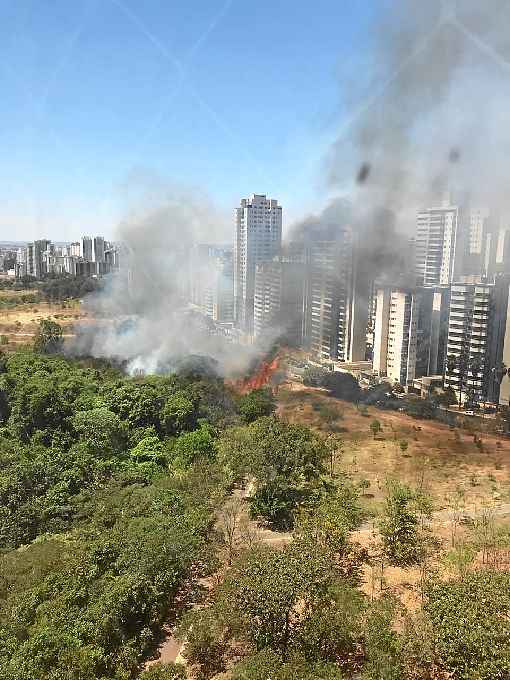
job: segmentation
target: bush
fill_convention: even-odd
[[[275,401],[271,389],[257,389],[243,396],[239,399],[239,412],[244,422],[248,424],[261,417],[272,415],[276,407]]]

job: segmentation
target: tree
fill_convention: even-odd
[[[107,456],[114,452],[119,452],[123,447],[125,443],[126,433],[121,420],[116,414],[106,408],[102,407],[75,413],[72,420],[73,427],[77,434],[93,448],[95,452]]]
[[[307,367],[303,372],[303,383],[305,386],[318,387],[323,387],[324,379],[326,375],[326,371],[324,369],[316,367]]]
[[[457,404],[457,398],[454,389],[449,385],[444,391],[434,396],[437,403],[447,408],[453,405]]]
[[[188,664],[193,670],[193,675],[199,680],[208,680],[226,670],[225,658],[228,651],[231,635],[226,621],[222,622],[213,609],[205,609],[199,612],[193,612],[183,623],[181,635],[185,636],[186,642],[182,653]]]
[[[239,400],[239,412],[242,418],[245,423],[250,423],[263,416],[270,416],[275,410],[276,406],[272,392],[268,389],[254,390],[247,394],[242,396]]]
[[[297,540],[280,549],[255,548],[242,555],[231,568],[219,593],[215,606],[223,621],[228,622],[237,639],[251,645],[258,651],[268,647],[280,653],[285,660],[305,618],[317,602],[317,598],[332,583],[333,565],[329,557],[315,544]]]
[[[161,410],[160,419],[162,428],[165,433],[169,435],[175,435],[194,427],[196,422],[196,407],[192,399],[189,398],[185,392],[179,391],[170,396],[166,401]]]
[[[379,524],[379,528],[382,538],[384,550],[387,558],[392,564],[405,567],[419,562],[423,556],[425,544],[420,531],[420,512],[429,518],[431,514],[430,508],[424,501],[422,496],[406,485],[395,482],[389,485],[383,516]]]
[[[344,676],[338,667],[331,663],[312,663],[297,655],[285,663],[279,654],[269,649],[266,649],[251,656],[234,666],[232,673],[232,680],[341,680]]]
[[[228,564],[231,564],[237,548],[243,515],[243,503],[241,499],[233,496],[219,511],[219,527],[222,533],[224,542],[227,548],[228,554]]]
[[[292,528],[295,513],[305,504],[313,500],[323,484],[322,476],[326,471],[325,462],[329,456],[328,444],[310,429],[300,425],[286,423],[275,416],[261,418],[247,426],[248,436],[237,440],[241,445],[222,447],[222,452],[235,455],[234,465],[239,468],[241,459],[244,474],[254,477],[256,489],[250,500],[252,516],[261,516],[276,527],[282,529]]]
[[[182,463],[186,466],[190,466],[199,461],[209,461],[216,457],[216,445],[212,429],[208,424],[202,424],[200,428],[192,432],[184,433],[176,439],[173,450],[174,460]]]
[[[61,326],[57,323],[49,319],[44,319],[39,322],[39,326],[34,339],[34,350],[41,353],[52,354],[59,352],[62,348],[63,344],[63,331]]]
[[[432,622],[433,640],[436,652],[445,669],[461,680],[470,680],[475,677],[481,680],[502,680],[510,675],[510,574],[506,572],[496,572],[486,570],[469,573],[460,580],[432,584],[428,589],[425,610]]]
[[[163,444],[158,437],[153,435],[143,438],[130,452],[130,457],[133,462],[140,463],[153,463],[159,465],[163,465],[166,463],[166,459]]]
[[[148,669],[142,672],[139,677],[139,680],[186,680],[186,673],[183,665],[174,663],[156,663]]]
[[[322,382],[322,386],[329,390],[332,396],[339,399],[356,403],[359,401],[361,394],[361,389],[357,380],[352,374],[346,372],[332,371],[325,374]]]
[[[370,429],[372,432],[374,440],[375,439],[382,429],[380,421],[376,419],[375,419],[371,421],[370,425]]]

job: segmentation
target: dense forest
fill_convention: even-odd
[[[25,350],[0,358],[0,679],[5,680],[144,680],[223,677],[235,680],[332,680],[354,677],[370,680],[504,680],[510,678],[510,574],[504,570],[462,569],[448,580],[424,569],[421,606],[413,612],[389,596],[369,596],[362,586],[367,553],[352,539],[352,532],[366,520],[361,490],[348,476],[335,474],[332,461],[338,441],[278,418],[271,394],[261,389],[239,398],[217,377],[188,368],[175,375],[130,378],[104,362],[50,355],[39,337],[38,352]],[[380,525],[381,562],[403,566],[422,563],[434,545],[426,530],[427,498],[398,482],[390,488]],[[144,661],[155,651],[164,621],[179,627],[187,666],[158,664],[144,671]],[[249,514],[275,531],[285,531],[290,539],[277,546],[264,545],[241,527],[235,493],[249,484]]]

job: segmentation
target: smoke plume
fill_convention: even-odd
[[[70,348],[70,352],[105,358],[126,364],[129,372],[157,373],[175,370],[185,358],[194,355],[210,358],[219,372],[225,375],[235,375],[246,370],[254,356],[253,348],[236,345],[235,351],[225,335],[215,329],[214,324],[200,314],[188,310],[190,277],[189,260],[190,247],[197,242],[216,242],[230,232],[229,225],[207,196],[168,188],[158,182],[149,188],[145,179],[136,178],[136,198],[132,199],[128,217],[120,224],[116,235],[120,248],[120,271],[109,277],[101,291],[86,298],[84,305],[93,321],[83,323],[77,330],[77,338]]]
[[[398,0],[387,5],[375,19],[368,53],[363,53],[355,79],[350,73],[341,84],[347,112],[327,159],[327,181],[333,191],[341,195],[321,214],[296,227],[291,238],[307,229],[310,238],[319,237],[335,212],[342,227],[351,226],[361,248],[360,260],[364,269],[377,277],[392,276],[400,271],[406,256],[404,236],[413,234],[417,209],[441,204],[447,190],[456,203],[490,208],[493,213],[504,215],[508,212],[507,161],[510,145],[510,127],[506,121],[510,105],[510,4],[504,0],[463,0],[457,3],[446,0]]]

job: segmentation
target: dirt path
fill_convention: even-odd
[[[243,489],[235,489],[231,497],[243,501],[242,520],[248,526],[252,536],[256,542],[272,547],[282,547],[292,540],[292,534],[288,533],[274,531],[268,528],[262,527],[254,520],[249,517],[248,503],[248,499],[254,490],[254,484],[250,483]],[[145,667],[146,669],[159,662],[164,663],[181,663],[185,665],[185,659],[181,656],[186,642],[185,640],[179,640],[175,638],[171,627],[165,626],[163,628],[164,637],[157,650],[155,658],[146,662]],[[211,577],[207,581],[210,587],[215,578]],[[194,605],[193,609],[201,605]]]

